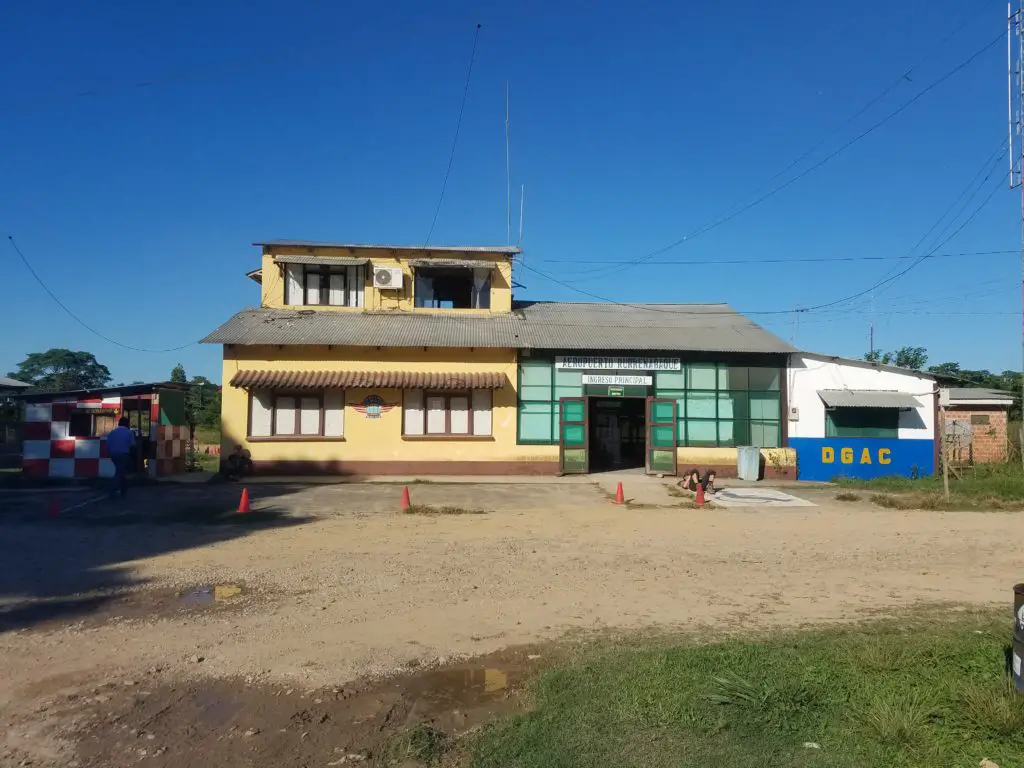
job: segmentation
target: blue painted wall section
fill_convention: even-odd
[[[897,475],[910,477],[916,473],[919,477],[934,474],[934,441],[917,439],[837,438],[791,438],[788,443],[797,453],[798,479],[812,481],[829,481],[840,476],[863,479]]]

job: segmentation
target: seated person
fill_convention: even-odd
[[[683,490],[689,493],[695,494],[697,487],[701,482],[699,472],[695,467],[687,472],[682,480],[678,482],[678,486]]]
[[[697,490],[698,485],[702,487],[705,495],[713,495],[715,492],[714,484],[716,472],[710,469],[702,479],[696,467],[687,473],[683,480],[678,483],[679,487],[683,490],[695,495]]]

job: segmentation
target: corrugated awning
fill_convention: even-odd
[[[278,263],[336,266],[357,266],[366,264],[369,260],[368,258],[346,257],[333,257],[306,255],[275,255],[274,260]]]
[[[233,376],[230,383],[232,387],[250,389],[282,389],[315,390],[330,388],[385,388],[442,390],[500,389],[504,387],[506,380],[505,374],[496,372],[462,373],[344,371],[279,371],[241,370]]]
[[[409,265],[414,268],[434,267],[445,268],[480,268],[493,269],[498,266],[498,262],[466,259],[431,258],[433,259],[417,259],[409,260]]]
[[[832,408],[849,407],[872,408],[887,408],[905,410],[918,408],[920,404],[913,395],[895,391],[869,390],[819,390],[818,394],[824,402],[826,406]]]

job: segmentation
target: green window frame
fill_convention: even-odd
[[[559,444],[559,401],[564,397],[583,397],[582,371],[556,369],[553,358],[527,358],[519,361],[517,379],[518,402],[517,407],[517,444],[548,445]]]
[[[678,408],[678,445],[685,447],[733,447],[741,445],[754,445],[760,447],[780,447],[782,440],[781,366],[752,366],[723,363],[693,362],[684,364],[681,371],[655,373],[655,397],[676,399]]]
[[[839,407],[826,410],[826,437],[847,438],[880,438],[897,439],[899,426],[899,410],[892,408]]]
[[[782,439],[781,367],[739,365],[723,363],[692,362],[683,364],[680,371],[654,372],[654,397],[677,400],[677,439],[679,447],[734,447],[740,445],[755,445],[759,447],[780,447]],[[556,370],[553,358],[524,358],[517,365],[517,444],[547,445],[558,444],[559,402],[562,397],[584,397],[583,371]]]

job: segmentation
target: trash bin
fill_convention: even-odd
[[[737,474],[740,480],[750,480],[754,481],[759,480],[760,470],[760,449],[756,446],[741,446],[737,448]]]

